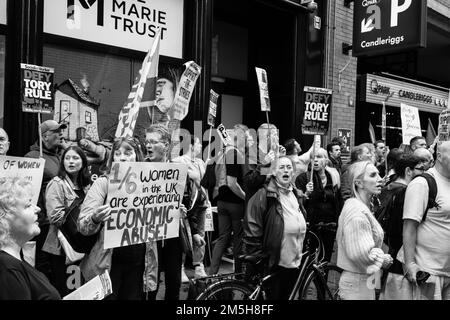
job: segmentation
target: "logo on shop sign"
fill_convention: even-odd
[[[81,10],[80,5],[86,10],[91,10],[95,3],[97,3],[97,26],[104,26],[104,0],[67,0],[67,27],[70,29],[81,29]]]
[[[427,5],[426,0],[364,0],[362,1],[355,1],[354,20],[353,56],[384,54],[397,50],[402,49],[421,47],[425,46],[426,42],[426,11]]]

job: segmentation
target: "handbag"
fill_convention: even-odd
[[[58,239],[60,242],[63,250],[66,256],[66,265],[69,265],[74,263],[82,259],[85,255],[84,253],[80,253],[74,250],[62,233],[61,230],[58,230],[57,235]]]
[[[80,212],[80,207],[85,197],[79,197],[74,200],[70,206],[66,211],[67,213],[66,218],[63,224],[59,228],[62,233],[74,250],[80,253],[89,253],[97,241],[98,237],[98,234],[87,236],[81,234],[78,230],[78,219]]]

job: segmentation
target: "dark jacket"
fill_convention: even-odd
[[[243,179],[243,189],[246,194],[245,204],[247,204],[253,195],[262,187],[268,182],[268,176],[261,174],[261,170],[265,169],[267,172],[270,168],[270,163],[262,166],[261,161],[258,161],[257,156],[251,158],[247,153],[246,155],[244,168]],[[259,153],[260,158],[263,156]]]
[[[279,199],[279,189],[272,177],[268,184],[259,190],[250,200],[248,204],[244,221],[244,239],[243,237],[244,246],[243,250],[246,255],[265,256],[269,256],[268,267],[271,268],[279,263],[282,242],[284,229],[284,224],[282,208]],[[303,205],[304,195],[298,189],[294,188],[293,191],[298,200],[301,212],[305,215],[305,210]]]
[[[342,200],[338,183],[333,180],[329,172],[325,170],[325,172],[327,179],[327,183],[325,187],[323,185],[318,172],[314,171],[313,178],[314,190],[304,204],[306,209],[309,221],[313,224],[320,222],[330,223],[331,222],[338,222],[338,217],[342,208]],[[309,171],[299,175],[296,180],[295,184],[297,188],[306,193],[306,186],[310,180],[311,173]]]
[[[196,185],[192,179],[188,178],[187,179],[184,196],[183,199],[183,203],[186,207],[188,209],[187,216],[191,230],[192,235],[197,234],[204,236],[204,229],[206,209],[207,209],[209,205],[208,201],[208,197],[205,189]]]
[[[44,144],[42,145],[43,151],[43,158],[45,159],[45,163],[42,184],[37,205],[41,208],[38,218],[40,225],[49,223],[46,212],[45,199],[45,191],[48,184],[52,179],[58,175],[60,164],[60,158],[61,154],[60,149],[52,150],[47,149]],[[30,151],[24,156],[26,157],[40,159],[39,142],[38,140],[35,144],[30,147]]]
[[[330,156],[329,158],[331,163],[331,167],[335,168],[339,173],[340,175],[342,172],[342,166],[343,164],[341,158],[336,159]]]

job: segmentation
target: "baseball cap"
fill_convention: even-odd
[[[53,120],[47,120],[43,122],[40,127],[41,133],[43,134],[48,131],[54,131],[60,129],[66,129],[68,125],[64,124],[59,124],[57,121]]]

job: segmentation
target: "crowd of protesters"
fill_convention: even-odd
[[[63,125],[49,119],[41,124],[42,157],[46,160],[41,190],[33,190],[30,183],[20,178],[0,178],[0,299],[59,299],[69,293],[66,265],[77,264],[81,271],[81,284],[108,270],[114,292],[105,299],[134,300],[155,300],[164,271],[165,300],[179,300],[187,253],[181,237],[111,249],[103,249],[104,226],[111,216],[111,209],[107,203],[109,174],[113,162],[169,162],[185,164],[189,170],[181,208],[180,233],[188,224],[192,235],[192,263],[195,268],[195,279],[219,273],[223,255],[232,243],[235,273],[243,272],[243,264],[251,264],[249,257],[265,257],[265,272],[276,273],[267,290],[270,299],[287,299],[298,275],[307,228],[316,233],[324,244],[324,259],[330,262],[336,249],[337,265],[343,270],[339,283],[340,299],[450,299],[450,142],[435,142],[429,149],[423,136],[412,138],[409,148],[388,148],[383,140],[356,146],[351,150],[349,163],[343,163],[342,156],[343,141],[334,138],[325,148],[313,146],[304,154],[297,140],[291,139],[281,146],[277,128],[272,124],[262,124],[254,137],[245,125],[236,125],[229,133],[230,138],[213,158],[202,159],[202,142],[197,138],[191,138],[187,153],[173,157],[171,135],[164,125],[150,125],[143,137],[115,139],[110,150],[85,141],[77,146],[69,146],[62,137]],[[205,270],[205,213],[217,207],[218,234],[213,244],[210,266]],[[76,222],[82,254],[76,259],[67,253],[63,227],[75,209],[78,218]],[[91,178],[89,154],[97,151],[104,173],[95,180]],[[36,242],[35,268],[23,259],[22,249],[30,239]],[[7,133],[0,127],[0,156],[7,154],[10,143]],[[41,151],[38,140],[24,157],[40,158]],[[373,277],[378,277],[380,295],[368,284]],[[36,206],[30,201],[35,193],[40,195]]]

